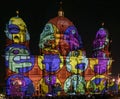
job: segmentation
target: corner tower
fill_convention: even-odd
[[[25,92],[30,91],[29,88],[29,87],[33,88],[31,90],[31,94],[29,95],[32,95],[34,91],[33,84],[31,79],[28,78],[30,77],[25,76],[25,73],[30,71],[33,68],[35,60],[34,59],[34,55],[33,57],[30,53],[29,47],[29,43],[30,37],[27,29],[27,25],[25,23],[22,18],[19,17],[19,13],[17,10],[17,16],[10,18],[9,22],[6,25],[5,33],[7,38],[6,39],[7,43],[6,41],[5,57],[6,73],[6,95],[13,96],[24,96],[25,94]]]

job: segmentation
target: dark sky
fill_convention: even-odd
[[[92,49],[92,43],[95,37],[96,33],[101,26],[101,23],[104,22],[105,26],[104,27],[108,30],[110,34],[112,39],[112,43],[111,48],[112,57],[115,61],[113,62],[112,69],[112,73],[113,75],[117,75],[120,71],[120,43],[119,45],[120,39],[120,35],[119,37],[120,29],[120,7],[119,3],[114,0],[62,0],[63,2],[63,8],[65,15],[68,19],[72,21],[78,30],[80,35],[81,35],[85,50],[86,50],[87,56],[87,57],[91,57]],[[4,32],[6,23],[8,22],[11,17],[16,16],[16,10],[19,10],[20,14],[19,15],[25,22],[27,24],[28,30],[30,34],[31,39],[30,42],[30,49],[32,54],[37,55],[39,52],[38,44],[39,40],[40,34],[42,31],[44,26],[50,19],[55,17],[57,16],[57,12],[59,8],[59,1],[61,0],[3,0],[3,1],[0,5],[0,56],[0,63],[1,67],[0,72],[0,76],[1,80],[0,81],[4,81],[3,79],[5,76],[5,71],[4,67],[5,67],[3,55],[4,55],[5,41],[5,34]]]

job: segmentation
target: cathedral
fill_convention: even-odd
[[[46,23],[43,29],[42,33],[40,33],[39,45],[39,55],[32,55],[29,48],[30,34],[26,24],[23,19],[19,16],[19,12],[17,10],[17,14],[15,17],[11,17],[9,21],[6,25],[5,31],[6,39],[5,57],[6,73],[6,95],[11,96],[50,96],[59,95],[57,96],[64,95],[76,95],[90,93],[104,93],[110,88],[109,81],[110,83],[109,77],[111,73],[111,68],[113,60],[111,56],[110,49],[111,40],[108,31],[104,27],[104,23],[102,23],[101,28],[99,28],[93,41],[93,53],[91,57],[86,57],[86,54],[80,34],[74,24],[69,19],[64,16],[64,12],[61,7],[58,11],[58,16],[51,19]]]

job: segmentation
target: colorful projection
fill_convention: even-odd
[[[64,38],[66,42],[67,42],[70,47],[70,51],[77,50],[83,47],[83,46],[80,35],[79,35],[77,30],[75,26],[69,26],[64,33]]]
[[[59,80],[56,75],[50,74],[52,75],[48,75],[41,79],[39,83],[39,84],[41,87],[41,93],[44,97],[44,95],[49,95],[47,94],[51,95],[49,94],[55,94],[56,92],[55,93],[56,85],[57,84],[59,84],[61,87],[61,82]]]
[[[56,76],[54,75],[49,75],[45,77],[45,83],[48,85],[54,85],[56,82]]]
[[[107,79],[106,81],[107,78],[103,75],[98,75],[94,76],[91,80],[87,82],[87,89],[93,92],[93,93],[97,92],[101,93],[104,92],[105,89],[107,89]]]
[[[51,51],[49,50],[53,51],[57,51],[55,50],[60,51],[57,53],[60,53],[62,55],[66,55],[70,52],[68,51],[78,50],[82,48],[83,48],[83,46],[81,38],[79,35],[77,30],[75,26],[69,22],[66,18],[61,18],[64,19],[60,21],[59,19],[60,24],[55,25],[54,22],[54,21],[59,21],[57,20],[50,20],[45,26],[42,33],[41,33],[40,37],[39,48],[43,50],[41,51],[47,51],[45,50]],[[62,24],[62,28],[64,27],[63,31],[62,32],[60,27]],[[66,23],[67,24],[63,23],[60,23],[64,20]],[[55,22],[57,23],[59,22]]]
[[[5,51],[6,51],[5,55],[7,56],[5,56],[6,62],[6,67],[10,69],[12,71],[18,73],[28,72],[29,71],[33,68],[35,60],[33,55],[30,55],[30,53],[28,49],[24,46],[19,44],[13,44],[11,45],[7,47],[6,47]]]
[[[16,75],[11,75],[7,80],[7,84],[6,87],[7,85],[6,89],[7,87],[6,92],[7,95],[18,96],[29,96],[33,95],[33,94],[35,90],[32,82],[28,77],[24,76],[21,74],[14,74]]]
[[[80,50],[76,51],[71,51],[68,55],[66,59],[66,67],[69,72],[77,74],[77,73],[81,73],[81,72],[85,71],[88,65],[88,59],[85,57],[84,52],[83,52]]]
[[[5,31],[7,38],[7,40],[9,40],[6,45],[5,54],[5,60],[7,71],[7,78],[6,82],[7,87],[6,94],[12,96],[16,95],[19,96],[30,96],[34,94],[35,95],[49,96],[62,95],[67,95],[86,94],[88,91],[92,93],[97,93],[95,92],[103,93],[105,89],[106,90],[107,82],[110,71],[111,66],[112,64],[112,60],[109,54],[110,54],[108,49],[109,47],[109,40],[108,33],[104,28],[100,28],[97,33],[94,41],[93,42],[93,53],[92,58],[90,58],[86,57],[86,52],[83,47],[83,43],[81,37],[78,32],[77,28],[74,25],[70,20],[63,16],[58,16],[48,21],[43,30],[40,34],[40,40],[38,46],[39,46],[40,54],[38,55],[31,55],[30,51],[28,46],[30,38],[25,22],[19,17],[17,16],[18,17],[14,17],[10,18],[9,22],[6,26],[6,30]]]
[[[97,32],[95,39],[93,43],[93,48],[94,46],[93,52],[93,56],[94,58],[98,58],[98,64],[95,64],[94,67],[94,72],[98,74],[102,74],[108,72],[110,68],[111,64],[111,60],[112,61],[109,57],[109,48],[108,50],[109,46],[108,48],[109,44],[108,31],[103,28],[100,28]]]
[[[45,69],[47,72],[55,72],[62,68],[64,63],[63,62],[63,57],[57,54],[45,54],[42,56],[38,56],[38,65],[42,71],[43,70]]]
[[[106,71],[110,69],[110,65],[109,65],[111,60],[109,59],[99,59],[98,64],[94,66],[94,72],[98,74],[102,74],[106,72],[108,72]]]
[[[54,55],[50,54],[52,55],[44,55],[44,58],[43,63],[45,66],[45,70],[49,72],[54,72],[58,70],[59,69],[60,69],[61,58],[60,60],[59,55]]]
[[[106,48],[104,47],[107,46],[109,44],[108,33],[104,28],[100,28],[97,33],[96,36],[96,37],[93,43],[94,47],[94,50]]]
[[[83,77],[79,75],[73,75],[69,77],[68,77],[65,82],[64,85],[64,91],[69,94],[73,94],[76,95],[74,94],[78,93],[84,94],[85,93],[85,89],[86,83]]]
[[[28,32],[27,27],[24,21],[19,17],[13,17],[8,21],[10,22],[6,25],[6,29],[5,32],[7,37],[15,43],[20,43],[30,40],[30,37]]]

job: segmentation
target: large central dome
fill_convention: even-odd
[[[68,18],[64,17],[64,15],[60,14],[59,13],[63,13],[62,11],[60,12],[59,10],[58,14],[58,16],[49,20],[47,24],[45,26],[40,36],[39,48],[41,49],[42,53],[46,53],[44,52],[50,53],[48,52],[60,53],[62,55],[66,56],[70,51],[79,50],[83,47],[83,46],[82,42],[81,37],[80,37],[76,27],[74,25]]]

